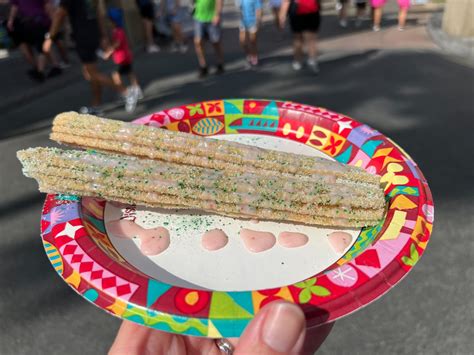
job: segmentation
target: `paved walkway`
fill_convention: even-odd
[[[401,284],[372,305],[338,322],[321,349],[320,354],[469,354],[472,350],[472,322],[474,318],[473,277],[474,224],[472,152],[474,148],[472,133],[474,69],[457,63],[432,47],[422,25],[414,24],[403,33],[390,28],[376,34],[369,32],[368,25],[356,34],[337,28],[335,17],[327,16],[323,25],[321,47],[322,73],[317,77],[293,72],[290,67],[289,35],[283,35],[280,41],[268,41],[276,34],[270,22],[263,27],[261,46],[264,56],[261,68],[255,72],[242,70],[242,54],[237,46],[236,29],[227,29],[225,34],[228,71],[225,75],[198,81],[195,76],[195,60],[191,54],[183,56],[168,53],[139,56],[137,66],[148,97],[139,107],[135,116],[183,103],[221,97],[272,97],[328,107],[351,116],[379,130],[399,143],[418,163],[428,180],[434,195],[436,210],[434,233],[422,260]],[[107,352],[119,325],[119,320],[90,305],[69,288],[54,272],[43,252],[38,229],[38,220],[44,196],[38,193],[35,182],[23,177],[14,152],[24,147],[52,145],[48,138],[51,117],[57,112],[74,109],[86,102],[89,94],[87,85],[80,80],[3,111],[0,121],[0,196],[0,223],[2,234],[0,241],[0,354],[99,354]],[[109,116],[121,119],[132,119],[122,109],[110,103],[105,106]],[[423,45],[423,50],[414,44],[414,37]]]

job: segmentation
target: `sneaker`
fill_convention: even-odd
[[[181,54],[185,54],[188,50],[188,46],[185,44],[181,44],[179,47],[179,51]]]
[[[140,86],[133,86],[128,89],[133,91],[132,92],[136,95],[137,99],[137,100],[141,100],[145,97],[144,96],[143,92]]]
[[[404,27],[400,26],[398,27],[398,31],[403,31],[406,29]]]
[[[179,48],[178,50],[178,45],[176,43],[172,43],[170,48],[170,52],[174,53],[178,52]]]
[[[258,61],[258,56],[250,56],[249,61],[250,65],[253,67],[257,67],[259,62]]]
[[[216,67],[215,73],[216,75],[220,75],[224,73],[225,71],[223,64],[218,64]]]
[[[207,76],[208,74],[208,68],[207,66],[205,67],[200,67],[199,70],[198,77],[201,79]]]
[[[340,19],[339,22],[340,27],[345,28],[349,27],[348,26],[348,23],[346,19]]]
[[[68,62],[61,61],[59,64],[59,68],[65,70],[63,69],[67,69],[71,67],[71,64]]]
[[[318,74],[320,72],[319,65],[316,59],[308,59],[307,64],[309,68],[314,74]]]
[[[62,69],[59,67],[52,67],[48,73],[47,76],[47,78],[50,78],[58,76],[62,74]]]
[[[92,115],[101,116],[103,115],[103,111],[100,108],[96,107],[90,107],[84,106],[79,109],[79,113],[84,114],[88,114]]]
[[[136,107],[138,99],[138,98],[134,90],[127,90],[125,96],[124,95],[125,103],[125,108],[126,112],[130,113],[134,111]]]
[[[160,51],[160,47],[154,44],[147,46],[146,51],[151,54],[152,53],[158,53]]]
[[[39,72],[39,71],[35,69],[30,69],[32,70],[27,71],[28,76],[34,81],[39,83],[43,83],[45,80],[45,75],[43,72]]]
[[[302,69],[302,63],[298,61],[294,60],[292,63],[292,66],[293,70],[298,71]]]
[[[381,28],[379,27],[381,26],[375,25],[372,27],[373,32],[379,32]]]

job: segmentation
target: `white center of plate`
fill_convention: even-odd
[[[350,244],[343,252],[334,250],[327,237],[331,232],[342,230],[286,223],[261,221],[256,224],[250,221],[209,214],[199,211],[154,209],[138,206],[132,212],[135,222],[143,228],[166,227],[170,234],[170,245],[164,252],[155,256],[145,256],[139,250],[140,240],[119,238],[108,232],[113,245],[128,262],[152,278],[177,286],[192,288],[226,291],[241,291],[274,288],[300,281],[324,270],[345,254],[355,241],[361,229],[343,230],[353,236]],[[271,249],[258,253],[248,251],[240,237],[240,230],[243,228],[274,233],[276,238],[283,231],[304,233],[309,237],[309,241],[305,246],[294,248],[286,248],[276,243]],[[277,137],[246,134],[222,135],[215,138],[276,150],[311,156],[329,157],[306,145]],[[228,244],[223,248],[216,251],[208,251],[201,246],[201,238],[204,232],[217,228],[223,230],[229,238]],[[106,222],[119,219],[130,213],[116,204],[107,203],[104,218]]]

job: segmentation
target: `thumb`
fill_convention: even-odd
[[[234,353],[235,355],[252,354],[274,355],[283,354],[298,354],[302,351],[306,329],[304,314],[298,306],[284,301],[276,301],[270,303],[261,309],[256,316],[245,330],[239,341]]]

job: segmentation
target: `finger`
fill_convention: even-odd
[[[244,354],[252,354],[256,353],[266,355],[295,354],[301,353],[304,341],[306,325],[304,315],[300,308],[293,304],[282,301],[277,301],[269,304],[260,311],[246,329],[239,341],[235,351],[235,355]]]
[[[163,332],[127,321],[123,321],[115,340],[109,351],[109,355],[129,355],[162,354],[179,355],[185,353],[186,350],[183,342],[181,338],[169,333]]]

